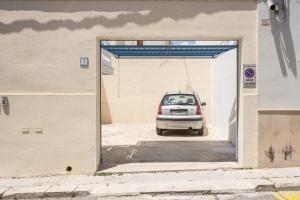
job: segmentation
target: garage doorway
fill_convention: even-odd
[[[179,170],[191,170],[213,168],[237,167],[238,115],[238,74],[237,59],[238,45],[237,41],[198,41],[192,40],[186,41],[180,40],[158,41],[143,41],[139,40],[115,41],[102,40],[100,43],[101,73],[101,170],[108,172],[125,172]],[[202,103],[201,110],[204,125],[203,135],[193,130],[172,130],[164,130],[161,136],[156,129],[156,119],[163,96],[176,93],[185,94],[196,94]]]

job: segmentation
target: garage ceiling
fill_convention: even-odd
[[[141,46],[133,45],[101,45],[101,48],[106,50],[114,55],[119,58],[138,57],[174,57],[178,58],[179,57],[207,57],[214,58],[223,53],[232,49],[237,48],[237,45],[169,45],[145,45]]]

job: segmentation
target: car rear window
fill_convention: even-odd
[[[173,94],[171,95],[166,95],[163,99],[162,104],[163,106],[172,105],[196,105],[197,102],[195,97],[194,95],[184,94]]]

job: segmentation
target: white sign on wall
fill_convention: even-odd
[[[89,65],[89,61],[88,57],[81,57],[80,60],[80,66],[83,68],[87,68]]]
[[[244,64],[243,67],[243,84],[244,88],[255,88],[256,86],[256,65],[254,64]]]

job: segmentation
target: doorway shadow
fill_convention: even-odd
[[[102,170],[114,167],[121,164],[136,163],[144,163],[171,162],[232,162],[236,161],[235,156],[235,148],[230,142],[224,141],[140,141],[135,145],[128,145],[108,146],[104,146],[102,155],[103,161],[101,168]]]
[[[237,98],[235,98],[232,105],[230,115],[228,121],[228,142],[229,140],[232,144],[236,145],[237,135]]]
[[[111,124],[112,122],[111,110],[110,107],[106,91],[104,84],[104,82],[101,77],[101,123],[104,124]]]

